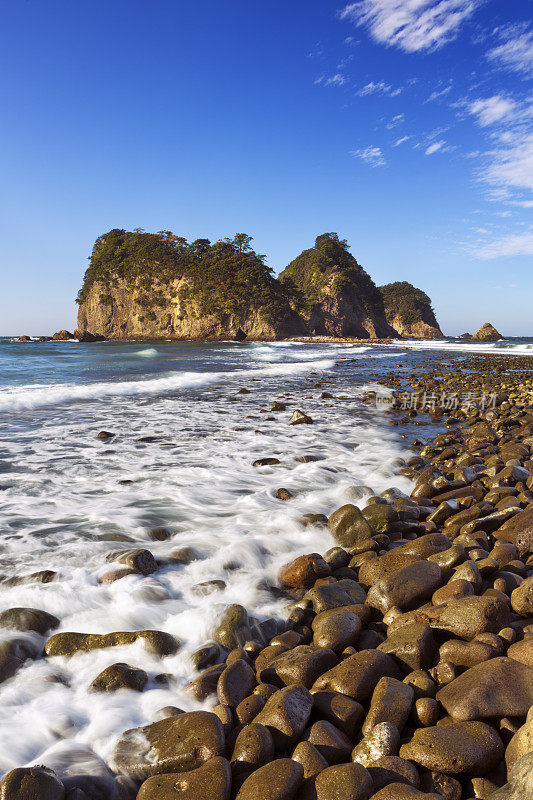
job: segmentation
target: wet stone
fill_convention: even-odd
[[[313,702],[312,696],[305,687],[296,685],[276,691],[266,702],[265,706],[255,719],[255,722],[268,728],[272,735],[277,749],[284,749],[298,740],[307,724],[310,718]]]
[[[116,663],[103,670],[92,682],[90,686],[90,690],[101,692],[109,692],[124,688],[142,692],[148,680],[148,675],[144,670],[135,668],[123,663]]]
[[[156,775],[144,781],[137,795],[137,800],[173,800],[178,797],[182,800],[228,800],[231,788],[231,771],[228,761],[221,757],[213,757],[200,767],[187,772]]]
[[[144,780],[154,775],[172,772],[184,772],[198,768],[210,759],[224,754],[225,741],[222,723],[216,715],[205,711],[195,711],[167,718],[143,727],[126,731],[120,737],[109,762],[111,767],[115,772],[139,780]]]
[[[0,628],[5,628],[14,629],[22,631],[32,631],[44,635],[58,626],[60,622],[58,618],[42,610],[30,608],[21,608],[17,607],[8,609],[0,613]]]
[[[411,741],[400,748],[400,756],[413,762],[426,769],[453,774],[463,774],[484,775],[496,766],[503,758],[504,750],[502,741],[494,729],[482,722],[453,722],[428,728],[417,729]]]
[[[37,766],[33,767],[12,769],[0,781],[0,800],[65,800],[65,789],[63,783],[53,771],[44,767]]]
[[[45,653],[49,656],[69,656],[81,651],[87,652],[91,650],[130,644],[132,644],[141,638],[147,650],[158,655],[167,655],[175,653],[179,648],[180,642],[166,632],[151,630],[130,632],[116,632],[105,634],[91,634],[66,632],[53,635],[45,644]]]
[[[303,778],[303,766],[288,758],[280,758],[272,761],[253,772],[244,782],[236,796],[236,800],[285,800],[293,800]]]

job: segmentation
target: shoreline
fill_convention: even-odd
[[[121,796],[151,800],[184,769],[194,800],[225,800],[243,786],[238,800],[259,800],[274,781],[285,787],[279,798],[335,797],[336,786],[365,785],[361,797],[400,798],[398,783],[422,788],[431,797],[469,798],[478,780],[488,781],[495,789],[507,780],[503,748],[511,749],[508,766],[518,762],[528,729],[519,733],[529,703],[525,675],[533,630],[531,595],[519,590],[524,578],[531,585],[533,537],[533,390],[531,357],[464,355],[471,392],[495,396],[494,405],[479,414],[472,396],[470,409],[430,407],[432,419],[448,418],[447,433],[441,432],[401,467],[398,473],[416,482],[410,497],[392,489],[370,497],[363,512],[349,502],[329,516],[328,528],[339,545],[325,553],[303,555],[282,569],[280,585],[268,589],[282,593],[294,605],[286,624],[264,622],[254,629],[244,608],[230,605],[201,657],[204,670],[189,688],[199,701],[213,705],[213,691],[219,695],[214,715],[204,711],[172,713],[120,739],[111,765],[124,777],[107,780]],[[397,372],[380,381],[395,393],[387,413],[393,424],[419,421],[420,411],[405,400],[407,376],[412,396],[453,395],[464,386],[464,377],[445,364],[413,377]],[[64,633],[49,637],[44,651],[50,656],[88,648],[88,635]],[[440,735],[447,728],[459,751],[466,745],[481,756],[457,768]],[[99,680],[108,689],[131,685],[141,677],[116,669]],[[163,654],[174,646],[168,634],[137,635]],[[203,756],[192,755],[185,739],[191,730],[202,741]],[[141,569],[148,556],[124,554],[124,569]],[[491,689],[489,700],[476,696],[474,683]],[[512,679],[519,699],[511,700],[505,686]],[[39,788],[52,778],[34,769]],[[465,730],[465,703],[475,730]],[[435,750],[442,761],[432,769],[428,760]],[[493,721],[514,717],[512,727]],[[153,744],[150,759],[142,739]],[[94,646],[109,646],[110,642],[91,641]],[[470,683],[461,677],[475,670]],[[323,526],[323,518],[305,522]],[[501,662],[506,652],[513,663]],[[33,657],[20,651],[15,658]],[[9,784],[11,772],[0,783]]]

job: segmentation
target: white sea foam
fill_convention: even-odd
[[[408,479],[395,475],[395,460],[403,450],[379,411],[360,405],[357,390],[342,382],[342,399],[319,400],[323,388],[340,395],[338,385],[328,383],[334,362],[331,348],[317,348],[307,362],[285,360],[282,354],[309,349],[262,346],[250,348],[254,356],[273,349],[282,362],[216,373],[179,373],[164,378],[21,390],[0,397],[4,410],[31,408],[29,429],[13,415],[0,433],[3,459],[12,466],[2,476],[10,485],[0,493],[2,513],[0,573],[18,575],[44,569],[57,570],[57,580],[47,584],[0,585],[0,609],[18,606],[41,608],[61,618],[60,630],[102,633],[115,630],[162,629],[174,635],[184,643],[177,654],[158,659],[139,642],[134,645],[27,662],[14,678],[0,685],[0,772],[28,763],[57,763],[59,741],[74,751],[108,759],[119,733],[152,720],[157,709],[168,704],[190,709],[199,705],[181,690],[194,673],[189,656],[209,639],[220,611],[230,603],[241,603],[258,619],[281,615],[283,604],[264,588],[275,579],[280,565],[303,552],[323,552],[334,543],[326,529],[302,526],[298,521],[304,512],[328,513],[348,500],[347,487],[364,484],[379,492],[392,485],[408,489]],[[132,575],[111,584],[99,584],[98,578],[118,565],[105,561],[108,553],[131,546],[146,547],[162,559],[181,547],[193,547],[200,557],[187,565],[166,567],[147,577]],[[89,684],[104,668],[121,660],[148,671],[149,682],[144,692],[88,693]],[[203,597],[193,593],[197,583],[224,579],[227,588]],[[292,427],[287,422],[296,406],[312,415],[314,425]],[[161,525],[173,532],[170,541],[151,542],[146,531]],[[251,462],[267,455],[280,459],[278,466],[254,468]],[[261,413],[275,398],[288,404],[285,413]],[[288,504],[275,499],[275,491],[284,485],[296,495]],[[168,688],[157,684],[154,676],[164,672],[174,676]],[[108,444],[95,437],[103,427],[117,434]],[[308,464],[295,460],[300,454],[318,458]],[[241,348],[235,348],[235,363],[242,364]],[[235,390],[245,385],[252,393],[237,395]],[[156,438],[151,442],[137,441],[148,435]]]
[[[167,377],[133,381],[90,383],[80,385],[66,384],[54,385],[43,388],[26,387],[6,388],[0,390],[0,413],[35,409],[73,402],[100,400],[111,398],[153,396],[201,388],[231,379],[238,382],[246,379],[280,376],[288,376],[309,371],[309,369],[324,370],[330,369],[334,363],[331,359],[322,359],[311,362],[279,364],[264,368],[214,372],[188,372],[172,373]]]

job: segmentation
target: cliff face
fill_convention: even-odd
[[[78,330],[115,339],[278,339],[306,333],[305,325],[291,306],[285,290],[264,263],[264,258],[250,249],[250,237],[238,235],[233,239],[212,244],[207,240],[198,240],[190,244],[168,232],[149,234],[141,231],[129,232],[116,229],[97,239],[79,296]]]
[[[397,282],[380,287],[383,298],[386,316],[387,320],[397,333],[406,338],[438,339],[444,336],[437,321],[432,307],[430,298],[422,291],[407,282]]]
[[[315,247],[304,251],[286,267],[279,277],[288,289],[296,293],[296,306],[307,325],[310,334],[345,337],[376,338],[397,336],[386,320],[381,294],[370,277],[349,252],[346,241],[340,240],[336,233],[326,233],[316,238]]]
[[[269,340],[303,334],[305,329],[297,315],[288,307],[286,317],[275,322],[266,320],[258,309],[246,308],[236,312],[220,311],[204,312],[201,303],[193,299],[183,299],[181,292],[187,294],[195,289],[188,280],[178,279],[165,283],[154,282],[152,289],[157,297],[157,306],[146,310],[145,292],[139,280],[132,284],[123,280],[118,280],[112,288],[100,282],[93,283],[78,311],[78,330],[104,335],[108,339],[139,339],[220,340],[244,338],[255,340]],[[143,305],[138,304],[141,297]]]

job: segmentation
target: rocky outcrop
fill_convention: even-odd
[[[194,340],[269,340],[297,335],[306,329],[287,302],[285,308],[285,317],[276,321],[266,318],[262,310],[248,306],[230,313],[218,308],[207,314],[203,309],[201,300],[189,297],[195,286],[188,278],[179,278],[167,283],[153,281],[150,291],[157,300],[157,305],[147,306],[146,294],[140,278],[132,283],[124,280],[117,281],[112,288],[99,281],[91,286],[78,312],[78,328],[80,332],[89,330],[109,339],[157,339]]]
[[[206,239],[190,243],[168,232],[153,234],[140,231],[130,232],[116,229],[97,239],[79,296],[78,331],[82,338],[88,330],[96,337],[103,336],[110,339],[243,340],[247,339],[268,340],[288,337],[305,333],[305,325],[291,305],[286,291],[264,263],[264,257],[251,250],[249,237],[239,233],[234,239],[211,243]]]
[[[428,295],[407,282],[396,282],[379,287],[383,297],[387,321],[397,333],[406,338],[427,339],[443,338],[443,334],[438,323]]]
[[[500,340],[504,338],[496,329],[492,324],[487,322],[488,323],[483,324],[479,330],[471,337],[472,341],[489,342],[494,342]]]
[[[314,247],[304,251],[285,268],[279,277],[288,290],[296,292],[296,305],[308,328],[310,334],[343,337],[375,338],[397,336],[386,320],[381,294],[370,277],[349,252],[346,240],[340,240],[336,233],[326,233],[316,238]]]

